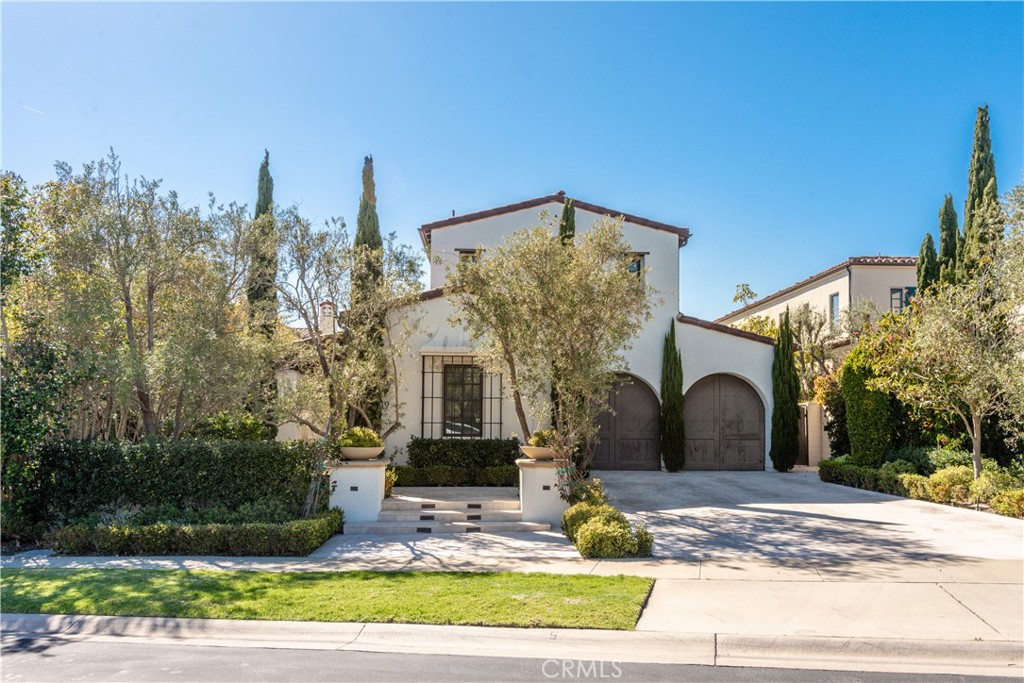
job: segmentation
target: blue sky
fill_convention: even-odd
[[[23,4],[3,2],[2,165],[36,184],[50,177],[55,159],[78,165],[116,148],[128,173],[159,178],[193,204],[205,204],[208,190],[222,199],[253,204],[258,163],[269,148],[277,204],[297,203],[309,217],[343,216],[354,227],[363,155],[375,155],[381,227],[418,246],[417,227],[423,223],[563,190],[583,200],[690,228],[695,236],[681,252],[681,308],[690,314],[712,319],[728,311],[736,283],[747,282],[762,296],[855,254],[916,254],[925,230],[936,230],[938,210],[947,191],[962,212],[976,106],[989,103],[1000,191],[1021,182],[1024,165],[1024,4],[1020,3],[348,4]]]

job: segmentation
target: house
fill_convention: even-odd
[[[838,326],[843,311],[858,301],[870,301],[879,312],[902,309],[917,290],[916,257],[890,256],[863,256],[853,257],[770,295],[763,297],[717,319],[715,323],[733,326],[739,325],[755,316],[764,316],[777,323],[788,307],[791,311],[804,304],[809,304],[812,308],[827,312],[830,320]]]
[[[601,438],[594,462],[594,469],[657,470],[661,468],[658,433],[663,340],[673,324],[683,362],[686,402],[686,469],[762,470],[769,464],[773,348],[768,338],[678,313],[679,251],[691,238],[690,230],[576,200],[576,230],[583,232],[604,216],[622,217],[624,235],[662,301],[652,311],[654,317],[639,330],[627,357],[629,371],[612,391],[612,412],[601,419]],[[423,246],[431,257],[430,288],[422,294],[413,314],[421,319],[420,330],[410,341],[410,353],[400,369],[399,397],[404,405],[403,428],[388,438],[389,454],[404,463],[403,449],[411,437],[472,439],[509,437],[520,431],[503,377],[486,373],[474,363],[474,348],[465,331],[448,322],[454,310],[443,291],[447,275],[458,259],[492,248],[520,229],[540,224],[541,212],[559,216],[567,197],[561,192],[530,200],[428,223],[419,228]]]

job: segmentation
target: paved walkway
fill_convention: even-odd
[[[754,638],[758,644],[752,663],[769,651],[764,639],[782,639],[772,647],[793,656],[792,666],[807,666],[815,657],[794,654],[801,644],[829,642],[848,653],[865,643],[921,641],[916,652],[940,656],[943,651],[984,654],[980,643],[1003,644],[1019,654],[1024,648],[1024,521],[821,483],[813,473],[647,473],[599,472],[613,501],[635,520],[648,523],[655,537],[655,559],[584,561],[559,533],[469,534],[438,536],[336,536],[308,558],[62,558],[33,552],[2,559],[2,567],[122,567],[296,571],[362,569],[492,571],[543,571],[561,573],[645,575],[659,579],[636,629],[653,637],[704,634],[722,645],[722,638]]]

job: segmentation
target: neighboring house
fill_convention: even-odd
[[[577,231],[584,232],[603,216],[622,217],[624,238],[631,246],[662,302],[653,309],[653,318],[639,329],[627,357],[629,371],[612,395],[613,413],[601,419],[601,438],[594,462],[595,469],[661,469],[658,437],[663,340],[670,326],[674,324],[683,362],[686,398],[686,469],[764,469],[768,461],[772,407],[771,373],[773,348],[768,338],[679,314],[679,250],[690,238],[689,230],[579,201],[575,202]],[[404,462],[404,447],[411,437],[475,439],[522,436],[503,377],[484,373],[474,362],[474,348],[465,331],[448,323],[454,311],[443,291],[450,268],[460,259],[498,245],[516,231],[539,224],[542,210],[557,218],[567,198],[561,193],[426,224],[419,230],[423,244],[431,258],[430,289],[422,294],[414,315],[421,317],[421,331],[410,340],[411,353],[401,368],[400,398],[404,405],[403,428],[388,437],[388,453]]]
[[[717,319],[716,323],[735,326],[755,316],[764,316],[778,323],[787,307],[792,311],[805,303],[816,309],[827,312],[831,321],[838,326],[842,315],[855,301],[871,301],[879,312],[902,309],[916,291],[916,257],[885,256],[854,257],[768,296],[763,297]]]

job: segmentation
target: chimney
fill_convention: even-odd
[[[336,331],[336,311],[335,304],[328,300],[320,302],[319,311],[319,327],[321,334],[328,335],[333,335]]]

